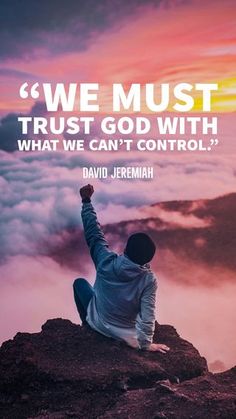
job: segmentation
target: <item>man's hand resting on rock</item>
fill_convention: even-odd
[[[158,344],[152,343],[148,349],[148,351],[156,352],[160,352],[165,353],[169,351],[170,349],[169,347],[164,344]]]
[[[91,197],[94,192],[94,189],[92,185],[89,184],[84,186],[80,189],[80,195],[83,201],[84,200],[90,200]]]

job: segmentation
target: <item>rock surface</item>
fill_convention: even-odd
[[[168,354],[154,353],[133,350],[122,343],[102,336],[88,328],[79,327],[68,320],[57,319],[47,321],[39,334],[18,333],[14,339],[4,343],[0,350],[0,418],[18,418],[99,418],[198,418],[235,417],[236,409],[235,381],[236,375],[235,369],[225,373],[213,375],[208,373],[206,361],[191,344],[180,338],[172,326],[156,325],[154,340],[168,345],[171,349]],[[221,415],[224,410],[228,416]]]
[[[209,374],[186,381],[179,384],[171,384],[169,380],[161,381],[150,389],[141,389],[128,392],[122,396],[115,406],[104,414],[101,418],[108,419],[118,418],[121,419],[143,419],[143,417],[157,419],[165,418],[172,419],[203,419],[207,418],[218,419],[216,418],[227,419],[236,418],[236,366],[234,368],[223,373],[215,374]]]

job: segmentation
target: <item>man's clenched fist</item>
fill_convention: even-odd
[[[89,184],[84,186],[80,189],[80,193],[82,200],[86,200],[86,199],[90,200],[91,197],[94,192],[94,189],[92,185]]]

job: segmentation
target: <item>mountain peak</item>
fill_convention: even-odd
[[[156,353],[135,350],[118,341],[107,338],[90,329],[73,324],[69,320],[56,319],[46,321],[40,333],[18,333],[14,339],[4,343],[0,350],[0,381],[1,396],[0,405],[1,417],[8,418],[61,418],[72,417],[77,418],[116,417],[116,407],[122,403],[129,404],[127,399],[139,393],[149,401],[150,391],[159,392],[170,398],[187,383],[191,383],[198,378],[195,392],[202,383],[201,379],[213,381],[212,374],[208,373],[206,361],[190,343],[182,339],[172,326],[156,324],[154,342],[161,342],[167,344],[171,348],[168,354]],[[146,417],[145,406],[140,406],[143,415],[138,417]],[[183,407],[185,403],[183,398]]]

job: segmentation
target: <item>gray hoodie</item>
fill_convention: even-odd
[[[108,245],[97,219],[96,213],[91,203],[84,203],[82,207],[82,218],[85,236],[93,260],[97,271],[94,289],[95,293],[89,304],[87,312],[87,321],[92,328],[101,333],[107,336],[124,341],[132,347],[138,347],[142,349],[147,349],[152,342],[155,322],[155,308],[157,281],[155,276],[148,264],[141,266],[131,261],[125,254],[119,255],[109,250]]]

